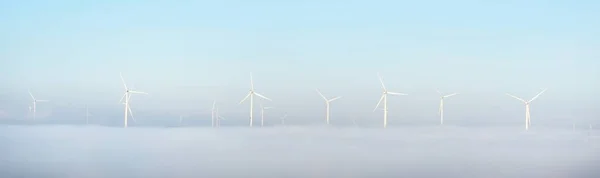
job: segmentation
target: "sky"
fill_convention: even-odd
[[[463,127],[413,127],[405,129],[372,129],[309,127],[277,127],[257,129],[227,127],[220,129],[182,128],[173,129],[138,127],[123,129],[114,127],[78,126],[51,126],[37,127],[0,125],[0,146],[0,171],[7,177],[127,177],[131,178],[144,177],[262,177],[266,178],[285,177],[384,177],[446,177],[450,178],[467,177],[529,177],[534,178],[561,177],[587,178],[600,176],[597,166],[600,161],[600,138],[596,133],[588,137],[587,130],[551,129],[539,129],[534,132],[526,132],[514,127],[471,128]]]
[[[48,123],[81,123],[85,115],[85,104],[89,107],[96,124],[122,124],[123,106],[118,101],[124,90],[118,75],[121,71],[129,86],[151,94],[133,96],[131,107],[140,122],[170,124],[178,123],[179,115],[185,115],[199,123],[210,122],[209,116],[213,100],[217,101],[222,115],[227,118],[226,124],[244,124],[248,122],[249,103],[237,104],[248,92],[252,72],[256,91],[272,99],[263,103],[276,108],[267,112],[268,124],[274,124],[281,115],[288,114],[291,124],[323,124],[325,104],[316,92],[317,87],[328,97],[343,96],[332,103],[332,124],[349,124],[353,119],[365,124],[381,125],[382,112],[373,110],[382,92],[376,73],[380,72],[389,90],[410,95],[388,98],[390,125],[439,123],[437,89],[445,93],[461,93],[445,101],[445,123],[461,125],[480,124],[521,126],[524,121],[524,104],[505,95],[506,92],[525,98],[532,98],[544,87],[549,90],[531,104],[532,124],[570,127],[573,121],[582,126],[599,121],[598,99],[600,56],[599,11],[600,3],[595,1],[484,1],[460,0],[451,2],[438,0],[410,1],[375,0],[369,1],[313,0],[284,2],[269,0],[245,1],[135,1],[44,1],[25,0],[0,2],[0,99],[0,116],[2,120],[25,120],[31,99],[27,93],[28,88],[37,98],[51,101],[38,104],[38,118]],[[260,117],[257,102],[255,120]]]

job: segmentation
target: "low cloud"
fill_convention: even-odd
[[[271,128],[141,128],[132,127],[127,129],[89,126],[0,126],[0,154],[0,172],[9,177],[159,177],[299,177],[478,177],[600,177],[600,172],[596,169],[600,164],[600,139],[588,136],[588,130],[559,130],[538,128],[525,132],[520,128],[409,127],[384,129],[275,127]]]

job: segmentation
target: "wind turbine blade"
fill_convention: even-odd
[[[123,77],[121,71],[120,73],[120,77],[124,86],[126,90],[128,89],[126,85],[126,83]]]
[[[510,96],[525,103],[528,102],[520,98],[515,96],[508,93],[505,94],[509,96]]]
[[[249,92],[243,100],[239,102],[239,104],[243,103],[245,100],[249,98],[252,93],[253,92]]]
[[[443,94],[440,92],[440,91],[436,89],[436,92],[441,95]]]
[[[339,96],[334,98],[333,98],[329,100],[328,101],[328,102],[332,102],[333,101],[341,98],[341,96]]]
[[[225,118],[220,115],[219,112],[219,108],[216,108],[216,115],[217,119],[225,120]]]
[[[127,94],[128,93],[124,93],[124,94],[120,100],[119,103],[123,103],[123,100]]]
[[[262,98],[267,100],[272,101],[272,100],[258,93],[254,92],[254,94]]]
[[[132,90],[128,91],[131,93],[142,94],[147,94],[149,93],[138,91],[130,91]]]
[[[401,96],[402,95],[408,95],[408,94],[393,92],[389,92],[389,91],[386,93],[393,95]]]
[[[214,111],[214,110],[216,106],[216,99],[215,101],[214,99],[213,104],[212,110]]]
[[[382,95],[374,110],[372,111],[375,112],[380,104],[383,100],[385,96],[385,95],[386,94]]]
[[[321,97],[325,100],[327,101],[327,99],[317,88],[316,90]]]
[[[459,93],[454,93],[452,94],[451,94],[443,96],[444,98],[453,96],[458,94]]]
[[[378,74],[378,79],[379,77],[380,83],[381,83],[384,90],[386,90],[386,88],[383,81],[382,76],[381,77],[380,73],[376,73]]]
[[[49,100],[36,100],[36,102],[49,102]]]
[[[133,113],[130,107],[128,107],[129,113],[134,122],[136,122],[135,117],[134,119]]]
[[[30,91],[29,89],[28,92],[32,98],[34,101],[35,99],[31,92]]]
[[[548,89],[543,89],[542,91],[535,96],[530,100],[528,101],[531,102],[536,99]]]

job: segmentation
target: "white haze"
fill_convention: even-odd
[[[489,178],[494,177],[541,177],[600,177],[600,170],[596,169],[600,164],[600,139],[590,135],[588,130],[560,130],[536,128],[525,133],[521,127],[491,128],[424,127],[390,128],[386,129],[277,127],[273,128],[127,128],[60,126],[0,126],[0,172],[3,178],[19,177],[46,178],[133,178],[242,177],[280,178],[287,177],[413,177],[442,177],[446,178],[459,177]]]

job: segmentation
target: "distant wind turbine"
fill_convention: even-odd
[[[261,104],[260,103],[261,111],[261,127],[265,126],[264,125],[264,110],[269,109],[275,108],[273,107],[265,107]]]
[[[444,113],[444,99],[458,94],[459,93],[454,93],[446,95],[443,95],[439,90],[435,90],[439,93],[438,94],[442,95],[440,97],[439,116],[440,114],[440,125],[443,125]]]
[[[120,102],[124,100],[122,99],[126,99],[124,101],[125,106],[124,111],[125,109],[124,116],[124,128],[127,128],[128,124],[128,111],[130,111],[131,110],[129,105],[129,101],[131,96],[131,94],[137,93],[135,94],[149,94],[144,92],[131,90],[131,89],[127,87],[126,83],[121,73],[120,72],[120,76],[123,84],[125,88],[125,92]],[[133,114],[132,117],[133,119]]]
[[[525,105],[525,129],[528,130],[531,124],[530,119],[530,103],[533,101],[546,91],[548,89],[543,89],[543,90],[531,99],[528,101],[525,100],[521,98],[515,96],[508,93],[505,94],[516,99],[523,102]]]
[[[378,75],[380,82],[382,86],[383,92],[381,97],[373,112],[377,109],[382,102],[383,101],[384,118],[383,125],[384,128],[387,128],[387,120],[388,113],[387,100],[387,96],[388,94],[393,95],[399,95],[397,96],[404,95],[408,95],[403,93],[392,92],[388,91],[385,86],[382,78],[380,74],[378,72]]]
[[[325,100],[326,108],[326,124],[329,125],[330,125],[330,102],[334,101],[341,98],[341,96],[335,97],[331,99],[327,99],[318,89],[316,89],[317,93]]]
[[[32,99],[33,107],[33,120],[37,119],[36,118],[36,106],[37,102],[50,102],[47,100],[42,100],[36,99],[30,91],[29,89],[28,92],[30,95]],[[31,107],[30,105],[30,109],[31,111]]]
[[[211,127],[216,127],[216,116],[215,118],[216,114],[216,99],[215,101],[214,99],[213,104],[211,111]]]
[[[219,114],[219,110],[217,107],[215,112],[216,122],[216,126],[219,127],[220,127],[221,120],[225,120],[226,119]]]
[[[283,125],[285,125],[285,120],[288,115],[286,114],[288,113],[285,114],[280,118],[282,126]]]
[[[250,121],[249,126],[252,127],[253,125],[253,107],[254,97],[255,95],[259,97],[267,100],[272,101],[272,100],[256,92],[255,93],[253,82],[252,73],[250,73],[250,79],[251,87],[249,92],[246,96],[239,104],[243,103],[246,99],[250,98]]]

